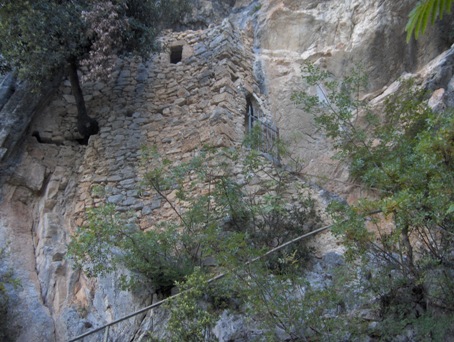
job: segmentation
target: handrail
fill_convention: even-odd
[[[73,338],[67,342],[74,342],[100,331],[111,326],[133,317],[157,307],[192,290],[191,288],[185,290],[167,298],[122,317],[95,329]],[[332,227],[335,224],[331,224],[317,229],[293,239],[283,244],[272,249],[267,252],[248,261],[241,267],[247,266],[268,256],[273,253],[282,249],[290,245],[303,239],[328,229]],[[218,280],[221,279],[240,267],[237,267],[232,270],[222,273],[206,281],[206,284],[209,284]]]

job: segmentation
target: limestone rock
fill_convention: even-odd
[[[346,2],[283,0],[267,0],[261,2],[262,6],[257,12],[255,26],[256,46],[260,48],[256,55],[256,78],[263,80],[261,87],[267,94],[273,118],[280,130],[280,137],[289,142],[290,146],[305,163],[304,173],[347,181],[346,174],[338,178],[340,167],[337,163],[333,163],[330,157],[334,154],[330,141],[320,134],[312,117],[305,112],[291,101],[292,92],[301,90],[301,66],[304,61],[312,62],[329,71],[336,77],[347,75],[354,66],[360,64],[370,80],[367,92],[373,93],[390,84],[405,73],[415,73],[448,47],[442,33],[445,23],[441,22],[430,28],[420,40],[406,44],[404,28],[408,14],[414,4],[414,1],[363,1],[355,0]],[[441,81],[433,89],[445,87],[450,78],[450,64],[446,63],[433,78]],[[339,184],[328,184],[331,189],[340,193],[349,191]]]
[[[0,86],[0,100],[3,92],[7,100],[0,112],[0,160],[18,164],[14,173],[8,174],[2,163],[2,176],[9,181],[3,184],[0,206],[0,240],[12,240],[10,263],[25,286],[15,294],[18,304],[15,310],[19,341],[63,341],[145,306],[153,297],[148,293],[127,293],[119,289],[120,271],[98,279],[88,279],[66,259],[66,247],[75,229],[86,221],[85,209],[108,202],[115,205],[120,212],[132,211],[142,229],[152,229],[160,219],[173,219],[167,202],[141,186],[140,181],[152,167],[154,155],[147,157],[147,148],[154,146],[176,166],[187,160],[204,144],[229,147],[241,145],[247,130],[247,112],[252,106],[264,122],[275,124],[280,130],[280,136],[290,142],[295,157],[304,158],[304,173],[346,181],[349,171],[331,159],[335,153],[328,139],[319,133],[312,119],[290,101],[292,92],[299,89],[301,62],[312,61],[339,76],[345,75],[356,62],[361,62],[371,81],[367,96],[378,104],[399,88],[398,78],[405,73],[419,76],[427,90],[441,89],[432,96],[431,105],[435,108],[454,102],[454,82],[452,78],[453,50],[449,50],[422,70],[417,71],[445,48],[435,25],[420,41],[405,45],[403,27],[413,1],[374,0],[341,2],[307,0],[217,1],[199,0],[193,18],[174,32],[166,31],[160,40],[163,50],[146,61],[131,57],[116,60],[111,79],[102,82],[82,84],[89,112],[99,123],[101,131],[82,146],[76,129],[77,111],[67,81],[58,86],[52,99],[48,93],[39,98],[29,93],[24,84],[18,84],[6,79]],[[327,232],[317,240],[319,263],[315,263],[308,279],[314,284],[326,284],[333,266],[341,263],[340,253],[343,247]],[[261,336],[237,316],[225,312],[214,330],[219,340],[247,341]],[[113,340],[133,340],[153,324],[154,313],[149,313],[143,323],[144,314],[114,328],[110,334]],[[354,190],[338,182],[325,187],[349,198],[355,198]],[[314,195],[320,208],[332,200],[331,193],[317,188]],[[171,64],[170,47],[182,46],[181,62]],[[265,171],[250,188],[251,192],[261,193],[260,181]],[[236,172],[241,172],[241,165],[235,165]]]
[[[35,192],[41,191],[43,185],[46,171],[46,168],[41,164],[28,155],[27,154],[23,161],[17,166],[15,171],[10,181],[12,184],[24,186]]]

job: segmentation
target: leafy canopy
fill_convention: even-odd
[[[406,36],[407,44],[414,33],[415,39],[418,39],[420,35],[424,33],[429,23],[434,24],[437,18],[443,19],[443,14],[450,14],[453,0],[422,0],[412,10],[409,15],[409,19],[406,26],[407,38]]]
[[[156,291],[167,293],[177,282],[181,282],[199,266],[206,272],[210,268],[204,267],[207,259],[213,260],[216,265],[225,267],[244,262],[261,252],[300,235],[318,224],[313,201],[305,196],[300,188],[294,205],[289,205],[284,195],[289,190],[286,182],[287,170],[271,170],[269,162],[253,149],[246,153],[235,150],[220,150],[207,147],[190,160],[175,166],[151,148],[144,149],[144,166],[150,170],[144,175],[142,192],[149,193],[167,203],[174,213],[173,220],[167,217],[157,222],[155,227],[143,232],[137,225],[133,215],[118,213],[111,203],[87,210],[87,224],[78,229],[69,245],[69,254],[89,276],[99,276],[124,267],[136,274],[124,283],[125,287],[131,288],[144,282],[152,285]],[[261,181],[264,192],[261,196],[245,191],[247,186],[258,181],[253,175],[268,169],[269,175]],[[303,260],[307,251],[300,245],[283,250],[284,254],[294,252],[296,259]],[[267,259],[267,267],[274,272],[280,272],[281,266],[278,261],[282,254]],[[236,164],[242,165],[244,169],[239,177],[245,180],[239,185],[233,170]],[[106,196],[96,187],[93,194],[99,197]]]
[[[68,62],[75,60],[88,66],[90,71],[100,73],[112,55],[131,52],[145,56],[153,46],[154,39],[161,28],[181,19],[186,6],[186,0],[169,0],[165,1],[151,0],[114,0],[110,1],[88,0],[61,1],[53,0],[3,0],[0,5],[0,37],[2,54],[11,65],[19,71],[20,76],[39,82],[61,70]]]
[[[442,308],[452,313],[454,309],[452,282],[453,278],[454,198],[454,117],[451,110],[444,112],[433,112],[425,102],[426,96],[424,91],[417,88],[409,81],[401,83],[400,91],[387,99],[381,108],[372,108],[358,95],[365,78],[359,73],[355,72],[338,82],[328,73],[310,64],[303,66],[304,83],[321,91],[324,96],[315,96],[305,92],[294,94],[293,99],[315,115],[316,121],[339,151],[338,157],[349,165],[352,178],[368,189],[367,195],[349,207],[334,202],[330,211],[337,224],[333,231],[343,237],[347,250],[346,256],[352,261],[362,258],[364,268],[374,263],[374,277],[370,279],[368,286],[379,296],[383,313],[383,326],[397,318],[411,322],[420,329],[435,317],[430,308]],[[378,216],[369,217],[369,212],[381,212]],[[443,333],[434,328],[428,334]]]

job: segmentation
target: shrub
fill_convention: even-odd
[[[347,247],[347,256],[352,262],[361,257],[363,265],[380,262],[367,286],[379,296],[382,307],[382,322],[384,327],[392,320],[398,319],[412,325],[417,332],[426,331],[420,336],[443,335],[449,327],[437,325],[428,333],[426,322],[443,311],[450,316],[454,311],[452,286],[453,274],[454,193],[451,188],[454,183],[454,138],[454,118],[451,112],[435,113],[424,103],[425,93],[415,88],[410,82],[404,82],[399,93],[387,99],[381,113],[374,112],[359,96],[364,77],[356,72],[339,83],[331,80],[330,75],[311,65],[305,65],[303,71],[307,84],[326,91],[323,98],[303,93],[294,94],[293,99],[315,114],[316,121],[339,150],[339,157],[349,163],[351,176],[368,188],[370,196],[362,199],[350,207],[334,203],[330,210],[337,224],[333,230],[342,236]]]

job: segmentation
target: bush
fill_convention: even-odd
[[[304,93],[295,94],[292,98],[316,115],[316,121],[339,150],[338,156],[349,163],[351,176],[362,183],[369,191],[369,197],[365,197],[350,207],[334,203],[330,210],[337,224],[333,231],[342,236],[347,247],[347,257],[354,263],[360,257],[364,266],[379,262],[379,267],[373,270],[373,276],[368,283],[368,289],[374,291],[380,299],[383,329],[394,336],[402,332],[402,325],[397,330],[390,330],[387,323],[397,319],[413,327],[421,336],[442,336],[450,327],[437,325],[427,331],[427,321],[443,312],[444,318],[454,313],[453,271],[454,195],[452,188],[454,181],[454,119],[452,112],[434,113],[424,102],[425,92],[415,88],[411,82],[404,82],[398,94],[388,98],[381,113],[376,113],[358,97],[365,78],[357,71],[341,82],[331,80],[330,75],[311,65],[305,65],[303,70],[307,84],[326,91],[323,99]]]
[[[171,302],[170,310],[169,333],[174,340],[199,340],[204,336],[208,338],[210,330],[220,312],[227,308],[236,311],[247,299],[252,283],[240,281],[255,274],[255,268],[264,276],[273,274],[283,280],[291,272],[300,272],[309,252],[302,242],[289,246],[270,257],[260,266],[246,264],[249,260],[280,244],[310,231],[320,223],[312,200],[304,193],[304,188],[296,189],[295,183],[288,183],[289,173],[266,160],[256,149],[216,149],[204,147],[189,161],[175,165],[160,156],[154,148],[143,150],[145,168],[151,170],[144,175],[141,192],[150,196],[159,196],[174,213],[173,219],[161,220],[154,229],[144,232],[139,229],[131,215],[118,213],[113,205],[102,205],[87,211],[87,225],[79,228],[69,246],[69,253],[76,265],[80,267],[90,276],[102,275],[124,266],[134,274],[124,279],[125,288],[133,289],[144,283],[165,295],[170,294],[170,289],[175,286],[181,291],[189,290]],[[232,273],[215,284],[207,284],[202,282],[217,272]]]

